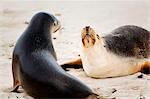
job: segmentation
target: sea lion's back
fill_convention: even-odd
[[[142,28],[137,26],[131,25],[125,25],[127,26],[122,26],[112,31],[111,34],[109,34],[104,37],[105,39],[106,48],[110,51],[111,51],[116,54],[123,56],[135,57],[140,58],[148,58],[150,55],[150,32],[145,29]]]

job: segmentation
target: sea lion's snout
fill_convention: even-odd
[[[86,32],[86,35],[89,35],[90,33],[89,34],[90,26],[86,26],[85,28]]]
[[[81,33],[82,39],[82,43],[85,48],[86,46],[86,48],[94,45],[96,41],[96,36],[94,35],[96,35],[94,30],[89,26],[87,26],[84,28],[83,29]]]
[[[61,25],[60,21],[56,20],[55,20],[53,24],[52,31],[54,33],[58,31],[61,27]]]

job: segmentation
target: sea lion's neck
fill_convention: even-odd
[[[36,19],[35,20],[31,20],[31,22],[25,32],[23,36],[25,38],[24,41],[25,43],[26,41],[26,45],[27,43],[29,48],[25,48],[28,50],[31,50],[27,52],[32,52],[32,51],[44,49],[51,50],[53,53],[54,51],[54,50],[51,38],[51,24],[48,20]],[[29,47],[30,46],[32,47]]]

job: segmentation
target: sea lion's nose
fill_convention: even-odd
[[[90,28],[90,26],[86,26],[86,28]]]
[[[86,31],[86,35],[89,35],[90,26],[86,26],[85,29]]]
[[[90,26],[87,26],[85,27],[87,32],[89,31]]]
[[[57,23],[60,27],[61,26],[61,22],[59,21],[57,21]]]

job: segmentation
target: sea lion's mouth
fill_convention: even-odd
[[[96,39],[91,35],[86,35],[84,36],[83,36],[82,40],[87,40],[89,44],[90,40],[94,40]]]
[[[82,42],[85,47],[87,47],[91,46],[95,44],[95,39],[94,39],[89,35],[87,36],[85,36],[82,40]]]
[[[55,29],[53,33],[58,32],[56,31],[60,30],[61,26],[59,26],[56,30]]]

